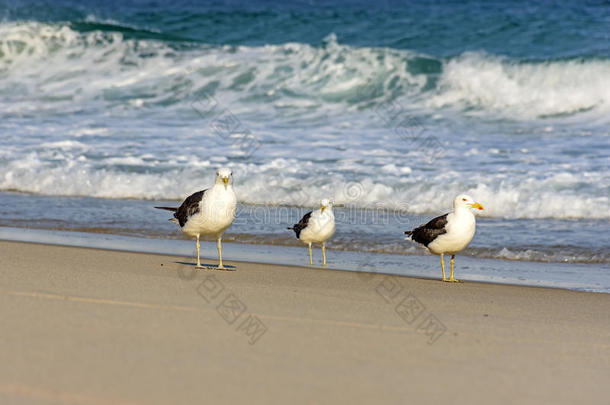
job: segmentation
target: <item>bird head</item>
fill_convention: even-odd
[[[322,214],[326,209],[332,209],[333,205],[333,203],[331,200],[327,199],[322,199],[320,205],[321,203],[321,210]]]
[[[465,194],[461,194],[456,197],[454,201],[454,209],[461,208],[461,207],[470,208],[475,208],[479,210],[484,210],[483,206],[479,203],[474,201],[473,198]]]
[[[226,187],[233,184],[233,176],[231,170],[227,168],[222,168],[217,171],[216,175],[216,179],[215,183],[218,184],[224,185],[226,189]]]

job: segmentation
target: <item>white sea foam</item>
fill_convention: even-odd
[[[265,100],[267,105],[298,110],[318,109],[327,112],[372,100],[379,102],[393,98],[399,99],[411,108],[440,108],[461,109],[516,119],[525,119],[592,112],[605,122],[610,108],[610,60],[520,62],[481,53],[469,53],[443,62],[436,88],[429,91],[427,86],[437,74],[411,73],[426,57],[409,51],[384,48],[354,47],[340,44],[334,35],[329,36],[323,46],[293,43],[255,47],[217,47],[201,46],[179,51],[160,41],[125,39],[120,33],[98,32],[78,33],[68,25],[27,22],[6,22],[0,24],[0,72],[5,77],[0,82],[0,89],[7,95],[20,94],[2,106],[6,112],[20,113],[45,110],[79,111],[83,102],[103,100],[106,104],[136,109],[157,104],[191,106],[193,90],[211,89],[222,94],[238,112],[260,112],[261,104],[244,102],[244,99]]]
[[[0,22],[0,146],[0,188],[52,195],[78,195],[115,198],[179,198],[207,186],[217,165],[232,165],[240,202],[314,206],[323,196],[359,208],[383,208],[422,214],[445,212],[456,194],[466,191],[487,207],[482,216],[513,218],[610,218],[607,165],[603,154],[610,114],[610,60],[520,62],[483,54],[468,54],[436,63],[442,70],[430,74],[420,67],[427,58],[406,50],[346,46],[330,35],[321,46],[296,43],[261,46],[217,46],[193,45],[181,50],[161,41],[126,39],[119,33],[74,31],[69,25],[26,22]],[[238,119],[242,132],[252,131],[259,143],[255,156],[214,133],[220,123],[208,120],[221,110]],[[443,155],[430,160],[430,149],[397,136],[394,120],[398,112],[422,116],[421,132],[437,141]],[[494,141],[489,127],[462,120],[464,113],[482,115],[487,123],[498,117],[516,122]],[[561,116],[586,117],[586,124],[567,128]],[[203,110],[193,106],[204,100]]]
[[[480,216],[511,218],[585,218],[610,219],[610,199],[606,196],[594,196],[572,192],[569,188],[560,190],[576,181],[571,174],[556,175],[541,181],[508,181],[502,178],[482,177],[469,186],[459,183],[457,175],[454,182],[444,183],[421,177],[410,178],[408,185],[381,172],[377,179],[368,177],[358,180],[350,180],[339,174],[328,176],[312,173],[304,178],[302,170],[297,172],[290,160],[278,159],[259,166],[248,164],[232,164],[236,180],[235,186],[239,201],[245,203],[315,207],[323,197],[332,197],[336,202],[357,208],[385,209],[418,214],[441,213],[450,210],[453,197],[460,192],[467,192],[486,207]],[[112,157],[96,161],[84,158],[82,154],[59,155],[63,150],[61,144],[52,156],[62,158],[62,165],[52,164],[47,157],[34,152],[0,166],[0,190],[14,190],[51,195],[89,196],[111,198],[180,199],[192,192],[208,186],[217,165],[209,161],[185,164],[175,159],[173,165],[157,174],[153,169],[159,165],[158,161],[145,160],[140,157]],[[192,157],[188,162],[196,162]]]
[[[437,95],[427,100],[428,105],[436,108],[443,107],[473,108],[477,111],[492,112],[507,118],[526,119],[559,115],[568,115],[591,110],[598,113],[610,113],[610,60],[586,61],[518,62],[479,53],[468,53],[446,63],[437,90]]]

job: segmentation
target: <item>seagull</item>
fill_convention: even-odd
[[[309,251],[310,265],[313,265],[312,256],[312,243],[322,243],[323,265],[326,266],[325,244],[333,235],[335,231],[335,220],[333,210],[333,203],[327,199],[322,199],[320,209],[306,213],[300,221],[292,227],[287,228],[295,231],[296,237],[304,243],[308,245]]]
[[[434,218],[426,224],[404,233],[410,236],[407,239],[423,244],[433,254],[440,255],[443,281],[454,282],[459,282],[454,277],[454,266],[455,254],[465,248],[472,240],[474,236],[476,228],[476,219],[470,208],[475,208],[482,211],[484,206],[474,201],[469,195],[461,194],[454,199],[454,208],[453,212]],[[444,253],[451,254],[451,271],[450,278],[446,280],[444,262]]]
[[[169,219],[179,225],[182,232],[192,238],[196,238],[197,258],[196,268],[204,268],[200,262],[200,235],[213,235],[217,240],[217,245],[219,262],[217,269],[225,270],[222,261],[222,248],[221,241],[222,235],[234,220],[236,208],[236,196],[233,189],[233,176],[231,170],[222,168],[217,171],[214,187],[209,188],[195,193],[186,198],[180,207],[154,207],[174,212],[174,218]]]

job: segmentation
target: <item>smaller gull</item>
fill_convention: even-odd
[[[461,194],[454,199],[454,211],[433,219],[426,224],[404,233],[410,236],[406,239],[417,242],[425,246],[432,253],[440,256],[443,281],[458,282],[454,277],[454,264],[455,254],[465,248],[472,240],[474,236],[476,228],[476,219],[470,208],[475,208],[479,210],[483,210],[483,206],[473,200],[470,196]],[[451,254],[451,271],[450,278],[446,280],[443,253]]]
[[[229,169],[223,168],[216,173],[215,184],[211,188],[196,192],[185,199],[180,207],[154,207],[174,212],[174,216],[171,220],[179,225],[182,232],[192,238],[196,238],[197,258],[197,268],[204,268],[200,262],[200,235],[213,235],[217,240],[217,244],[219,263],[217,269],[226,269],[222,262],[222,250],[221,239],[223,234],[232,223],[235,217],[236,205],[236,196],[233,189],[233,175]]]
[[[299,222],[292,227],[286,228],[294,230],[296,237],[304,243],[308,245],[309,251],[310,265],[313,265],[312,254],[312,243],[322,243],[323,264],[325,267],[326,263],[325,244],[333,235],[335,231],[335,220],[333,210],[333,203],[327,199],[322,199],[320,209],[306,213]]]

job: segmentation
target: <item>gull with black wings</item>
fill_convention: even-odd
[[[408,239],[419,243],[423,245],[432,253],[440,256],[443,281],[454,282],[459,282],[454,277],[454,266],[455,254],[465,248],[472,240],[474,236],[476,228],[476,220],[471,208],[483,210],[483,206],[475,201],[468,195],[463,194],[457,196],[454,200],[454,211],[450,213],[434,218],[426,224],[404,233],[408,235]],[[451,254],[451,271],[449,280],[445,277],[444,257],[444,253]]]
[[[179,225],[182,232],[192,238],[196,238],[197,258],[197,268],[204,268],[200,262],[200,236],[209,235],[216,237],[219,262],[217,268],[225,271],[222,261],[222,235],[232,223],[235,217],[236,205],[236,196],[233,189],[233,176],[231,170],[222,167],[216,174],[215,184],[211,188],[196,192],[185,199],[179,208],[171,207],[154,207],[174,212],[174,216],[171,220]]]
[[[312,254],[312,243],[321,243],[322,247],[323,261],[323,265],[326,265],[325,243],[333,236],[335,229],[335,219],[333,211],[333,202],[327,199],[322,199],[320,209],[306,213],[298,223],[286,229],[294,230],[296,237],[304,243],[308,245],[309,251],[310,265],[313,265]]]

